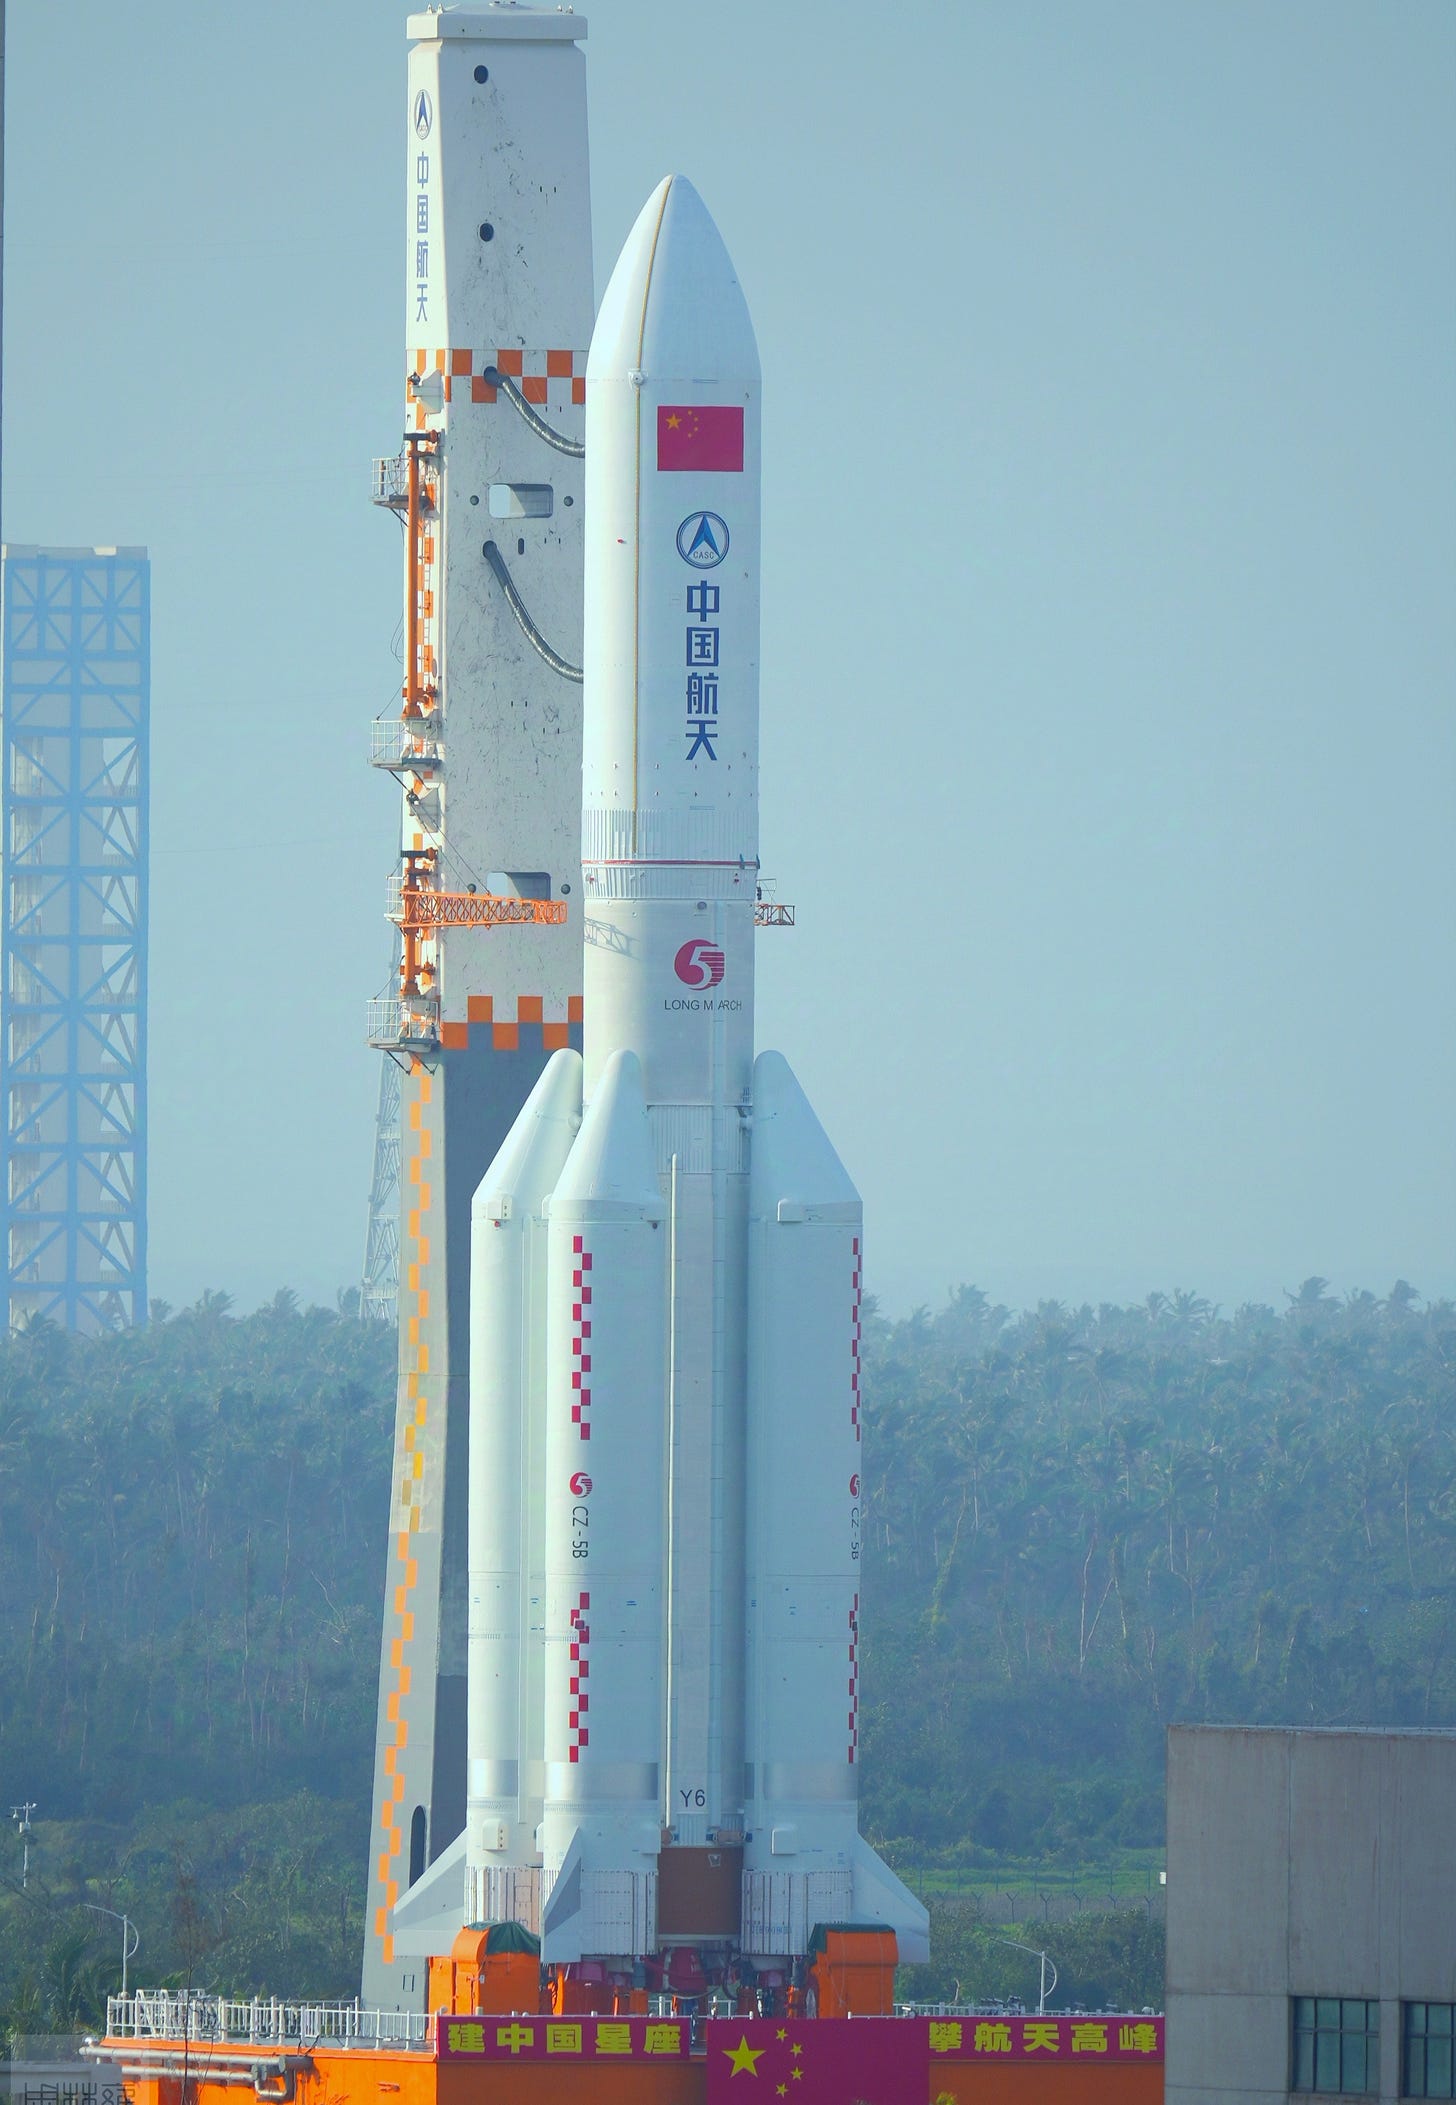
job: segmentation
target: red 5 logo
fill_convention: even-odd
[[[724,979],[726,968],[725,952],[709,941],[699,938],[686,942],[678,949],[674,961],[674,970],[680,981],[691,987],[702,989],[718,986]]]
[[[860,1488],[860,1479],[857,1473],[851,1476],[849,1483],[850,1496],[855,1499],[859,1498]]]
[[[570,1478],[570,1488],[573,1496],[580,1498],[588,1496],[591,1492],[593,1487],[591,1477],[584,1472],[577,1472]]]

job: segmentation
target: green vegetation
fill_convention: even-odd
[[[1225,1320],[1192,1295],[1154,1296],[1139,1309],[1042,1307],[1016,1319],[967,1288],[940,1314],[873,1326],[866,1443],[867,1534],[864,1755],[867,1826],[899,1862],[970,1870],[1010,1856],[1088,1860],[1161,1842],[1163,1731],[1172,1721],[1445,1724],[1456,1722],[1456,1307],[1420,1309],[1410,1287],[1338,1301],[1312,1278],[1282,1313],[1247,1307]]]
[[[1282,1314],[1251,1308],[1224,1319],[1187,1294],[1128,1309],[1042,1309],[1015,1318],[966,1288],[939,1315],[866,1323],[865,1826],[933,1900],[940,1943],[914,1994],[1014,1992],[997,1968],[1035,1965],[994,1942],[1013,1887],[1062,1967],[1066,1998],[1156,2003],[1158,1929],[1151,1907],[1161,1829],[1163,1728],[1184,1718],[1309,1723],[1456,1723],[1456,1308],[1422,1307],[1409,1287],[1338,1301],[1310,1280]],[[21,1893],[19,1841],[0,1835],[0,2018],[32,2032],[92,2020],[119,1971],[120,1926],[80,1909],[83,1899],[130,1914],[143,1936],[133,1977],[187,1979],[237,1992],[351,1994],[357,1986],[393,1411],[393,1334],[285,1295],[242,1318],[217,1294],[138,1333],[87,1341],[42,1326],[0,1343],[0,1804],[37,1801],[30,1886]],[[1092,1905],[1065,1921],[1043,1897],[1065,1879]]]
[[[64,2029],[68,2011],[96,2019],[120,1972],[120,1925],[81,1909],[83,1898],[131,1915],[142,1935],[133,1980],[186,1979],[231,1989],[350,1995],[357,1991],[393,1421],[395,1336],[344,1311],[305,1310],[288,1293],[240,1320],[220,1293],[136,1333],[86,1340],[43,1326],[0,1343],[0,1806],[36,1801],[30,1886],[19,1893],[20,1846],[11,1834],[0,1853],[0,2010],[18,2030]],[[67,1956],[84,1932],[84,1960]]]
[[[1018,1996],[1034,2013],[1040,1981],[1040,1966],[1032,1951],[1047,1949],[1057,1970],[1052,2007],[1133,2010],[1162,2008],[1164,1945],[1162,1920],[1141,1907],[1090,1912],[1054,1924],[988,1922],[975,1899],[953,1900],[930,1896],[933,1964],[901,1970],[902,1992],[919,2000],[1007,2001]]]

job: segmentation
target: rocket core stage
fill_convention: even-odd
[[[586,901],[585,1055],[555,1054],[476,1194],[473,1218],[468,1779],[462,1921],[518,1920],[541,1935],[543,1961],[598,1980],[675,1985],[705,1962],[784,1982],[818,1926],[868,1919],[896,1930],[903,1960],[926,1956],[926,1912],[857,1835],[860,1200],[784,1060],[753,1052],[753,936],[757,873],[759,362],[746,304],[721,238],[691,184],[673,177],[656,190],[634,227],[604,297],[587,368],[583,872]]]

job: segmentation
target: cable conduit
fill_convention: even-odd
[[[545,663],[567,680],[580,684],[583,680],[583,670],[567,661],[548,644],[531,618],[511,577],[497,544],[493,541],[485,541],[481,553],[499,583],[514,617],[525,638]]]
[[[507,398],[537,436],[554,449],[573,458],[585,458],[585,443],[567,438],[541,417],[510,378],[492,364],[486,367],[482,376],[486,384],[496,389]]]

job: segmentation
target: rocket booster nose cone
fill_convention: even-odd
[[[663,1209],[647,1115],[641,1062],[633,1051],[618,1050],[608,1058],[551,1201],[553,1212],[608,1209],[659,1219]]]
[[[753,1127],[751,1161],[751,1206],[755,1217],[772,1217],[783,1201],[799,1202],[821,1211],[830,1210],[836,1218],[858,1210],[860,1203],[856,1189],[788,1062],[777,1051],[764,1051],[755,1059],[753,1075]]]
[[[722,237],[696,189],[685,177],[673,175],[657,186],[634,224],[604,295],[589,355],[587,380],[625,379],[634,374],[653,382],[675,379],[740,386],[756,384],[760,373],[757,348],[745,297]]]
[[[538,1188],[546,1191],[554,1180],[550,1165],[558,1164],[565,1144],[562,1135],[573,1135],[581,1123],[583,1063],[579,1052],[561,1047],[548,1061],[476,1192],[472,1204],[473,1215],[488,1216],[500,1196]]]

